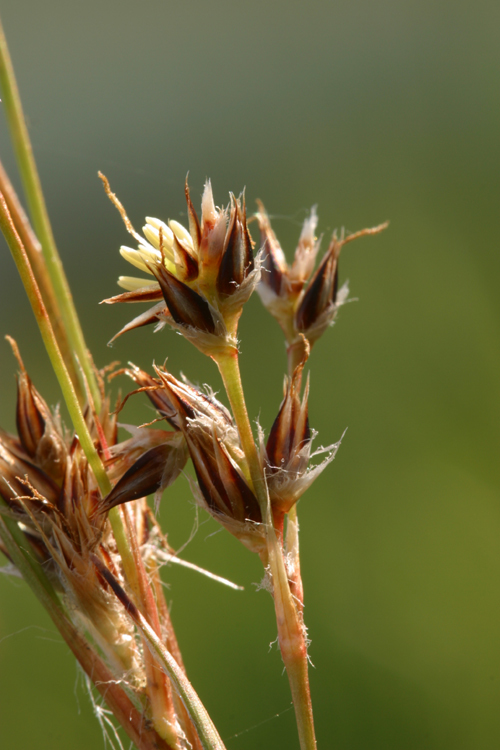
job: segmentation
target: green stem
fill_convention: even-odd
[[[247,460],[251,479],[255,493],[264,514],[267,508],[267,490],[259,459],[245,402],[239,366],[238,353],[233,349],[214,358],[218,367],[228,396],[235,421],[239,432],[242,448]]]
[[[55,295],[42,252],[41,246],[31,227],[28,219],[4,168],[0,161],[0,190],[3,194],[14,224],[24,246],[29,259],[55,332],[56,336],[81,404],[84,403],[85,394],[81,380],[81,373],[77,368],[71,345],[59,311],[59,305]]]
[[[296,504],[288,511],[285,542],[289,563],[289,579],[290,587],[299,611],[303,612],[303,589],[300,562],[299,527]]]
[[[70,290],[55,243],[27,128],[14,72],[2,25],[0,20],[0,83],[3,101],[21,177],[36,233],[40,242],[55,296],[59,304],[60,313],[70,341],[83,370],[98,409],[100,404],[100,394],[91,359],[88,352]]]
[[[231,406],[240,437],[242,447],[247,459],[252,482],[265,522],[267,549],[267,560],[262,561],[269,566],[273,584],[273,592],[279,640],[282,657],[288,674],[297,722],[301,750],[316,750],[316,743],[308,675],[307,647],[301,610],[295,605],[290,587],[283,556],[283,552],[273,524],[272,513],[265,478],[254,440],[243,392],[237,351],[220,355],[216,360]]]
[[[291,574],[290,585],[294,596],[300,607],[301,612],[303,609],[303,589],[301,573],[299,535],[299,527],[296,503],[290,510],[287,517],[286,537],[285,538],[287,554],[289,555]],[[304,338],[300,338],[287,346],[288,371],[288,377],[291,379],[296,368],[303,360],[306,352],[306,343]]]
[[[101,409],[101,397],[91,358],[87,349],[70,290],[55,243],[43,195],[11,60],[2,25],[0,20],[0,84],[15,151],[36,233],[41,244],[50,281],[50,298],[56,298],[67,337],[82,369],[97,412]],[[71,377],[55,336],[51,320],[46,308],[26,252],[13,223],[7,204],[2,194],[0,210],[0,226],[7,240],[20,274],[42,335],[43,340],[62,391],[74,427],[103,497],[111,491],[111,484],[90,435],[82,411],[76,388],[83,393],[85,389]],[[126,574],[131,571],[133,559],[119,510],[113,508],[108,517],[111,523]]]
[[[204,750],[225,750],[225,747],[209,715],[184,672],[147,622],[137,609],[135,622],[147,641],[153,655],[168,674],[172,683],[184,704],[197,731]]]
[[[0,228],[6,239],[12,254],[39,327],[46,350],[59,383],[75,430],[103,497],[111,492],[112,486],[101,459],[96,449],[83,414],[73,385],[60,350],[26,252],[12,221],[5,199],[0,192]],[[133,566],[133,556],[129,547],[127,537],[118,508],[110,510],[109,517],[124,566],[125,573],[129,572]]]
[[[296,367],[303,361],[306,350],[305,337],[300,337],[298,338],[294,338],[287,346],[288,375],[291,377]]]

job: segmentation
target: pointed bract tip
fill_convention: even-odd
[[[212,187],[210,179],[206,179],[202,197],[202,218],[203,224],[214,224],[217,218],[217,211],[214,203]]]
[[[317,205],[313,205],[311,209],[310,214],[304,221],[299,241],[304,243],[311,244],[315,243],[315,233],[318,222],[317,209]]]

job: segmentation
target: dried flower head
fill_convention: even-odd
[[[217,208],[214,203],[210,180],[205,184],[202,200],[201,223],[193,206],[187,183],[185,189],[189,222],[189,230],[172,219],[167,223],[147,216],[142,238],[133,228],[116,196],[112,193],[106,180],[102,178],[109,196],[119,210],[128,230],[138,242],[138,249],[122,246],[120,252],[126,260],[155,279],[121,276],[118,283],[126,292],[104,301],[109,304],[120,302],[155,302],[154,306],[125,326],[118,334],[156,321],[160,327],[167,323],[179,331],[206,354],[237,347],[236,332],[243,305],[248,300],[260,277],[260,258],[253,259],[253,244],[248,230],[244,194],[237,198],[231,194],[229,207]]]
[[[316,207],[312,207],[310,215],[304,222],[292,265],[288,265],[282,248],[274,232],[263,204],[259,200],[257,218],[260,230],[263,256],[263,269],[258,289],[262,302],[282,327],[289,349],[294,348],[298,350],[297,361],[304,355],[304,338],[312,345],[334,321],[338,309],[346,300],[348,293],[347,283],[338,290],[338,259],[343,246],[354,239],[379,232],[386,228],[387,223],[349,235],[339,237],[334,233],[328,248],[315,273],[314,267],[321,241],[315,235],[317,223]]]
[[[242,449],[238,432],[228,411],[215,397],[211,391],[204,392],[186,381],[179,381],[164,368],[155,367],[156,379],[137,367],[131,366],[126,372],[140,387],[136,392],[145,391],[161,416],[183,435],[195,471],[197,482],[191,482],[193,493],[198,502],[219,522],[251,549],[260,553],[265,545],[261,510],[251,486],[247,462]]]
[[[271,429],[266,445],[261,434],[261,455],[265,470],[271,504],[275,513],[288,513],[293,506],[334,458],[341,441],[311,453],[312,444],[315,434],[309,427],[308,412],[309,379],[308,377],[301,402],[300,395],[303,368],[306,361],[302,361],[295,370],[291,378],[285,377],[284,386],[284,397],[277,416]],[[328,454],[319,465],[309,466],[310,459],[316,455]]]
[[[182,435],[171,431],[136,429],[133,438],[118,444],[116,417],[110,414],[109,400],[105,398],[99,418],[87,408],[87,423],[98,450],[110,467],[110,476],[118,479],[111,494],[103,499],[77,436],[64,432],[57,415],[53,415],[26,372],[15,342],[9,339],[19,363],[17,414],[18,438],[0,430],[0,495],[8,506],[7,512],[21,527],[35,559],[42,564],[54,587],[68,604],[73,617],[79,626],[90,633],[105,655],[117,678],[126,680],[134,690],[142,692],[146,683],[142,656],[135,638],[133,626],[94,564],[93,557],[98,556],[112,572],[116,579],[124,582],[121,561],[107,516],[109,508],[132,499],[139,499],[131,516],[145,555],[150,556],[155,547],[162,544],[143,496],[162,484],[167,485],[181,469],[187,455]],[[161,454],[161,467],[151,468],[153,450]],[[171,454],[175,454],[177,461],[172,461]]]

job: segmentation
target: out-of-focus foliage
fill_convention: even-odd
[[[500,105],[498,95],[500,13],[496,2],[286,2],[262,3],[130,1],[17,3],[7,0],[1,8],[58,243],[97,364],[131,359],[145,369],[169,356],[169,370],[220,387],[214,367],[173,332],[134,331],[107,350],[106,343],[128,318],[123,308],[97,307],[100,300],[118,292],[114,278],[129,271],[117,251],[128,236],[96,177],[98,168],[108,175],[138,230],[145,215],[186,220],[182,186],[188,169],[193,200],[198,206],[205,176],[211,176],[217,203],[245,186],[249,211],[261,197],[285,250],[293,251],[305,215],[318,202],[319,232],[343,226],[352,231],[391,219],[385,234],[345,247],[339,271],[358,301],[341,309],[334,330],[327,332],[311,354],[310,420],[324,445],[334,442],[349,428],[335,461],[299,504],[307,622],[311,639],[312,683],[319,747],[345,750],[497,748],[500,742],[500,376],[500,319],[498,231]],[[173,617],[189,673],[230,750],[293,747],[296,740],[288,689],[275,648],[267,653],[275,634],[271,598],[251,585],[260,575],[257,560],[200,514],[200,527],[183,556],[247,586],[243,593],[224,589],[186,570],[166,570]],[[99,731],[82,690],[73,691],[77,673],[74,661],[21,581],[0,577],[0,735],[10,750],[100,747]],[[268,431],[278,410],[286,361],[279,327],[254,298],[245,309],[240,328],[243,373],[251,412]],[[4,245],[0,258],[0,330],[18,339],[30,374],[50,404],[61,400],[12,261]],[[165,494],[160,514],[175,547],[188,540],[195,515],[186,481]],[[0,424],[14,430],[15,364],[6,342],[0,342]],[[153,415],[145,400],[137,398],[123,415],[123,422],[146,421]],[[10,173],[15,171],[5,126],[1,124],[0,151]]]

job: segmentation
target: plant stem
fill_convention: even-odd
[[[273,524],[272,513],[265,478],[254,440],[243,392],[239,367],[238,353],[234,351],[220,355],[216,360],[231,406],[240,437],[242,447],[247,459],[252,482],[265,522],[267,549],[267,560],[263,560],[264,565],[268,564],[272,579],[279,642],[282,656],[289,679],[297,722],[301,750],[315,750],[316,746],[308,673],[307,647],[301,610],[295,605],[289,583],[282,549]]]
[[[3,166],[0,161],[0,191],[4,196],[14,224],[24,246],[29,259],[50,319],[58,342],[80,402],[84,403],[85,395],[81,380],[81,376],[76,364],[71,345],[59,311],[59,307],[42,252],[40,243],[34,233],[13,187]]]
[[[299,338],[295,338],[292,343],[287,344],[287,351],[288,373],[289,377],[292,376],[295,369],[303,360],[306,353],[306,341],[304,337]]]
[[[173,747],[179,750],[179,739],[176,729],[176,720],[172,696],[172,688],[167,675],[157,663],[147,645],[143,636],[144,656],[144,664],[147,683],[146,689],[149,701],[150,718],[157,732]],[[152,586],[148,578],[137,539],[134,515],[136,508],[132,508],[129,504],[125,504],[122,509],[129,545],[133,556],[135,567],[135,581],[129,581],[138,607],[158,638],[162,637],[161,624]]]
[[[247,460],[251,479],[255,493],[264,513],[267,507],[267,490],[257,451],[247,410],[242,386],[237,349],[233,349],[228,353],[224,352],[215,359],[218,367],[228,396],[235,421],[239,432],[242,448]]]
[[[73,385],[60,350],[45,306],[25,249],[15,228],[3,195],[0,192],[0,228],[7,241],[26,291],[41,333],[42,338],[61,389],[75,430],[103,497],[111,491],[112,486],[90,434]],[[108,514],[127,576],[133,566],[133,557],[128,544],[127,537],[118,508],[114,508]]]
[[[100,394],[91,359],[89,355],[69,287],[55,243],[27,128],[14,72],[2,25],[0,20],[0,84],[7,118],[20,173],[33,222],[34,228],[40,242],[55,296],[58,301],[60,314],[69,339],[80,363],[98,408],[100,403]]]
[[[299,535],[299,527],[296,503],[290,510],[287,517],[287,522],[285,542],[290,564],[290,584],[293,595],[301,611],[303,611],[303,587],[301,573]],[[291,379],[296,368],[303,360],[306,353],[306,343],[304,338],[302,338],[287,346],[288,371],[288,377]]]
[[[37,563],[32,552],[28,549],[29,545],[17,522],[0,513],[0,537],[10,557],[27,583],[45,608],[64,639],[85,672],[89,676],[115,716],[139,750],[169,750],[169,746],[163,741],[153,729],[145,726],[143,717],[124,690],[117,684],[114,676],[99,656],[95,653],[72,623],[44,571],[42,566]],[[9,507],[0,497],[0,509]]]
[[[226,750],[224,745],[210,717],[184,672],[137,607],[131,600],[112,574],[100,559],[94,555],[91,555],[95,566],[107,582],[140,632],[144,637],[153,656],[170,677],[171,682],[184,704],[195,727],[204,750]]]
[[[294,505],[287,514],[287,523],[285,540],[286,550],[288,557],[289,583],[293,597],[300,612],[303,612],[303,603],[304,599],[300,560],[299,527],[296,505]]]

